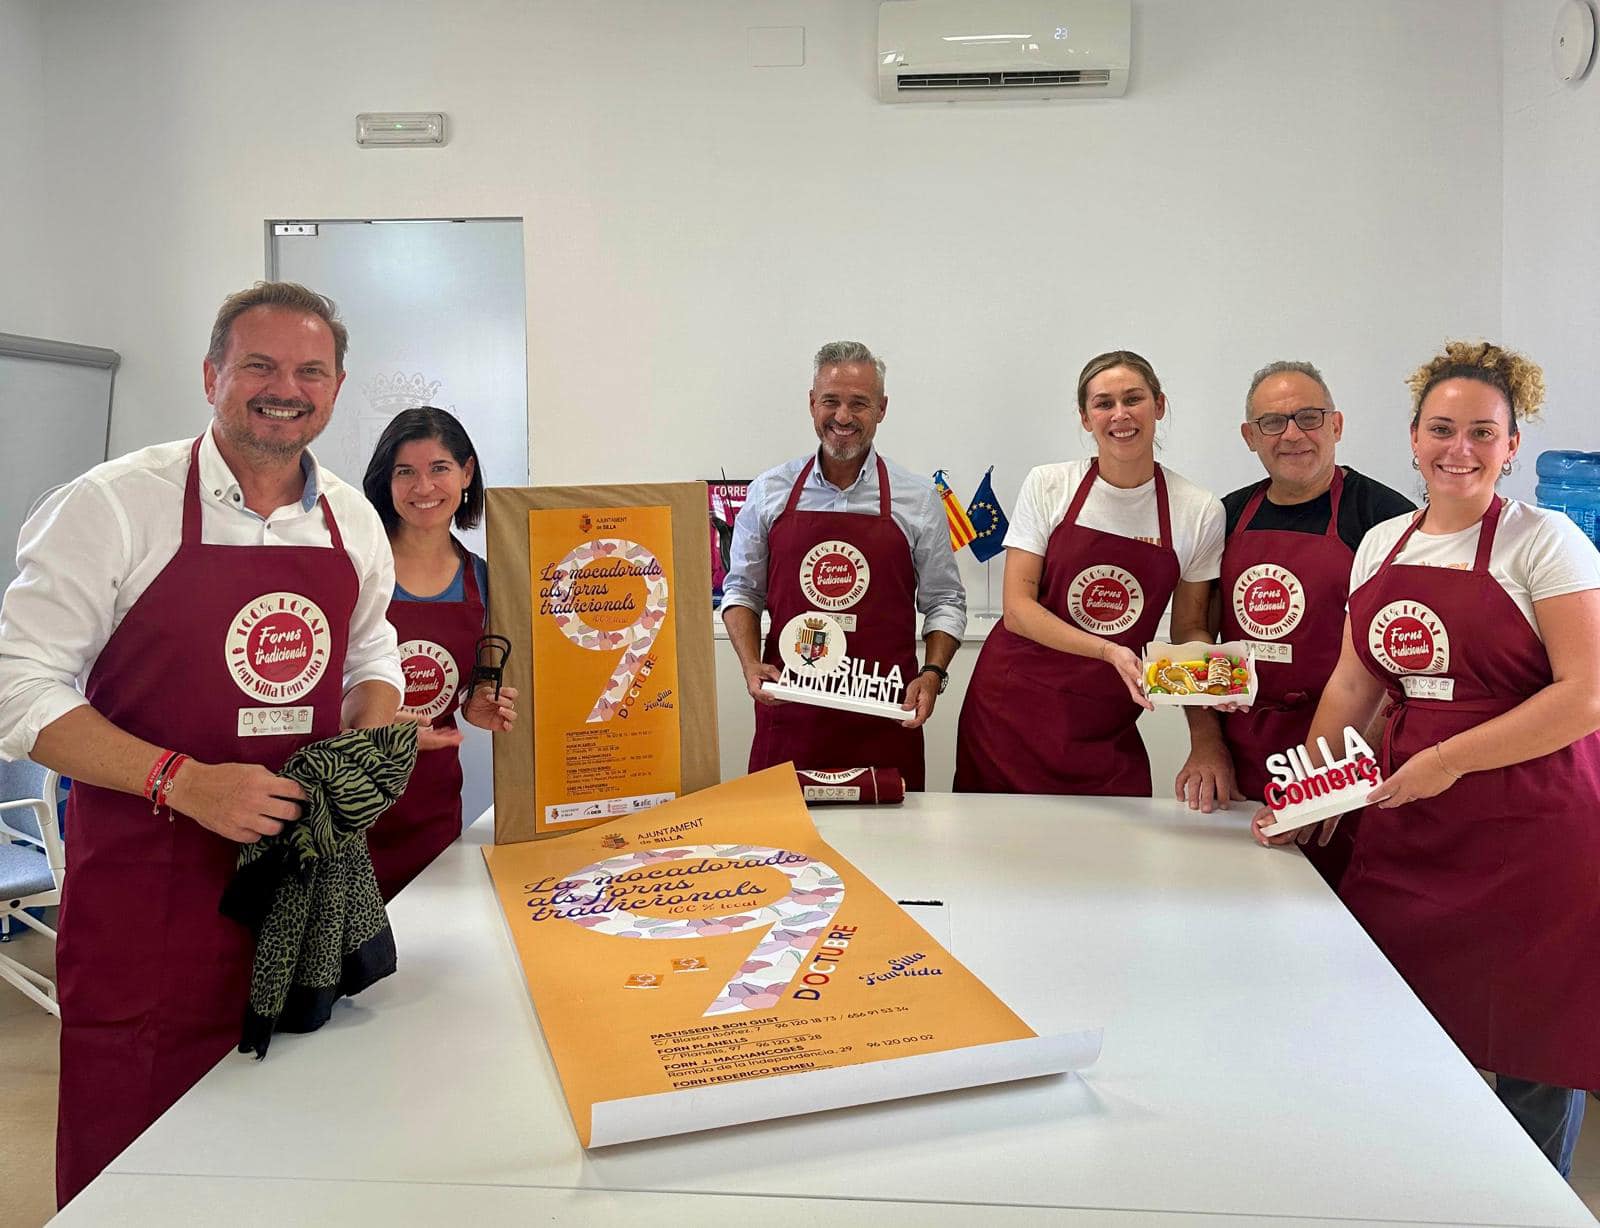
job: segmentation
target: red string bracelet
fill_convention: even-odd
[[[153,813],[157,812],[154,808],[159,799],[157,791],[158,785],[162,777],[167,771],[178,752],[163,749],[156,758],[147,776],[144,787],[144,794],[153,803]]]
[[[173,752],[162,765],[158,776],[150,791],[150,798],[153,804],[152,814],[159,813],[160,805],[167,804],[169,821],[173,818],[170,803],[170,794],[174,786],[178,772],[189,760],[189,755]]]

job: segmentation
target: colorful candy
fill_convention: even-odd
[[[1148,695],[1187,695],[1204,694],[1219,697],[1246,694],[1250,687],[1250,670],[1244,658],[1220,653],[1212,653],[1205,658],[1175,662],[1165,656],[1145,664],[1144,689]]]
[[[1170,693],[1180,695],[1197,693],[1200,688],[1191,671],[1182,665],[1169,665],[1165,668],[1157,671],[1157,679]]]

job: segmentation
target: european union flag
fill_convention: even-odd
[[[967,514],[974,528],[975,536],[971,543],[972,552],[980,562],[987,562],[1004,549],[1003,542],[1009,527],[1009,522],[994,493],[991,482],[992,466],[986,472],[967,509]]]

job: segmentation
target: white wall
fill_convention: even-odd
[[[1534,458],[1546,449],[1600,449],[1600,277],[1600,69],[1575,86],[1558,82],[1552,70],[1551,35],[1560,0],[1506,0],[1504,7],[1504,269],[1503,330],[1506,344],[1522,349],[1545,367],[1547,388],[1546,421],[1528,426],[1517,472],[1502,485],[1507,492],[1531,500],[1535,483]]]
[[[50,200],[63,333],[121,350],[114,451],[193,430],[203,419],[198,366],[211,315],[223,294],[263,274],[263,218],[499,215],[526,217],[532,465],[536,481],[636,480],[750,473],[807,447],[808,354],[823,340],[858,335],[886,354],[891,368],[884,450],[915,469],[950,468],[964,497],[990,462],[1007,506],[1029,465],[1082,451],[1069,399],[1080,364],[1098,350],[1126,344],[1153,358],[1174,401],[1166,462],[1221,491],[1255,476],[1234,430],[1244,385],[1257,364],[1288,356],[1322,363],[1351,422],[1345,459],[1409,490],[1401,377],[1447,334],[1500,331],[1500,19],[1496,0],[1137,0],[1131,91],[1124,100],[1085,103],[882,106],[874,98],[875,4],[868,0],[362,0],[334,5],[308,0],[57,0],[45,7]],[[352,138],[356,111],[442,108],[454,131],[442,150],[361,151]],[[749,68],[747,26],[804,25],[805,68]]]
[[[46,293],[50,261],[41,244],[45,201],[45,117],[43,0],[0,0],[0,332],[48,336],[54,307]]]

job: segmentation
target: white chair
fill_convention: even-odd
[[[59,904],[64,871],[64,848],[59,829],[56,802],[60,775],[24,759],[12,762],[0,762],[0,798],[9,799],[0,801],[0,926],[19,922],[55,941],[56,933],[25,910]],[[47,978],[0,951],[0,976],[52,1014],[60,1015],[54,984]]]

